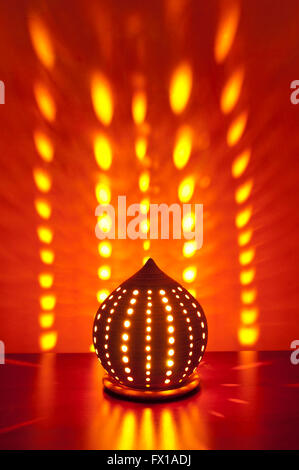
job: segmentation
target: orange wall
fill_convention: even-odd
[[[165,272],[192,290],[204,308],[209,323],[209,350],[260,349],[288,349],[291,341],[299,338],[298,315],[298,138],[299,108],[290,103],[290,82],[298,78],[298,1],[290,1],[283,7],[276,2],[186,1],[123,2],[116,7],[110,2],[73,1],[71,10],[63,9],[59,1],[50,1],[42,9],[38,3],[13,0],[0,5],[0,79],[5,82],[6,104],[0,106],[1,286],[0,339],[5,342],[7,352],[36,352],[47,349],[61,352],[90,351],[92,324],[101,291],[111,291],[141,267],[144,258],[150,255]],[[179,186],[187,176],[195,183],[190,203],[204,203],[204,247],[188,258],[184,254],[184,240],[153,240],[148,251],[141,240],[116,240],[111,242],[112,252],[108,259],[100,256],[94,230],[96,219],[93,213],[100,199],[95,187],[101,183],[114,205],[118,195],[127,195],[127,204],[136,203],[147,197],[151,203],[179,203]],[[196,276],[190,284],[184,280],[184,269],[196,267]],[[107,280],[99,279],[98,270],[102,265],[110,267],[111,275]],[[149,188],[143,187],[139,178],[146,171],[150,178]],[[145,156],[140,142],[146,143]]]

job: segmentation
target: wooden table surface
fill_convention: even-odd
[[[7,355],[5,365],[0,365],[0,449],[7,449],[220,449],[299,449],[299,366],[291,365],[289,352],[208,352],[198,370],[201,377],[201,388],[198,393],[177,401],[156,404],[128,402],[108,395],[102,389],[103,371],[94,354]]]

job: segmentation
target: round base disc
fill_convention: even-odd
[[[164,401],[173,399],[181,397],[199,388],[200,381],[197,373],[193,373],[180,387],[162,390],[148,390],[134,389],[118,383],[114,379],[107,375],[103,376],[103,384],[105,389],[110,392],[114,394],[119,395],[123,398],[131,400],[142,401]]]

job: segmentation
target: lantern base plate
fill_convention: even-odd
[[[199,377],[197,373],[193,373],[181,386],[175,388],[160,390],[147,390],[135,389],[131,388],[119,383],[106,374],[103,378],[103,384],[106,391],[111,393],[122,397],[129,400],[144,401],[148,401],[152,402],[157,401],[165,401],[174,399],[179,398],[191,393],[199,388],[200,382]]]

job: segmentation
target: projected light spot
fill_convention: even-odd
[[[175,114],[180,114],[185,108],[189,100],[192,86],[192,71],[189,63],[183,62],[175,69],[171,79],[169,91],[169,96],[170,104],[172,109]]]
[[[249,180],[238,187],[235,193],[235,199],[238,204],[240,204],[246,201],[249,197],[251,193],[253,185],[253,180]]]
[[[34,140],[37,152],[43,160],[47,162],[51,162],[53,160],[54,150],[53,146],[51,141],[46,134],[40,131],[36,131],[35,133],[34,131]]]
[[[255,308],[243,308],[241,311],[241,320],[244,325],[249,325],[254,324],[258,317],[258,310]]]
[[[36,101],[39,109],[44,118],[52,123],[55,119],[56,113],[56,108],[55,103],[49,91],[45,86],[40,83],[37,83],[34,88],[34,92]]]
[[[40,252],[40,257],[42,262],[46,264],[52,264],[55,256],[53,251],[48,249],[41,249]]]
[[[238,2],[233,2],[229,3],[224,3],[224,5],[221,12],[216,34],[214,51],[215,57],[217,63],[222,63],[226,58],[231,48],[234,41],[239,21],[240,13],[240,7]]]
[[[182,126],[177,133],[175,145],[173,153],[173,160],[176,168],[181,169],[185,167],[189,160],[192,148],[192,133],[190,128],[186,126]]]
[[[247,149],[237,156],[232,165],[232,174],[234,178],[238,178],[243,174],[247,167],[249,163],[251,155],[251,150]]]
[[[193,282],[196,277],[197,271],[196,267],[194,265],[193,267],[189,267],[184,270],[183,273],[183,279],[187,282]]]
[[[43,226],[39,226],[37,229],[37,232],[39,240],[44,243],[49,244],[51,243],[53,238],[53,234],[52,230],[47,227]]]
[[[196,241],[194,240],[190,240],[192,241],[185,242],[183,246],[183,255],[188,258],[189,257],[193,256],[196,251]]]
[[[109,295],[109,291],[107,289],[103,289],[97,292],[97,299],[99,302],[103,302],[108,296]]]
[[[237,227],[239,228],[243,228],[249,221],[252,215],[252,209],[249,207],[239,212],[236,217],[235,222]]]
[[[244,72],[243,68],[238,68],[229,79],[226,84],[223,90],[221,97],[221,106],[222,112],[226,114],[232,111],[236,104],[240,96],[242,86],[244,78]]]
[[[252,230],[250,229],[247,230],[242,232],[238,235],[238,244],[241,246],[247,245],[251,240],[252,236]]]
[[[35,208],[39,216],[44,219],[49,219],[51,215],[52,210],[50,204],[45,200],[40,198],[35,200]]]
[[[110,169],[112,162],[112,149],[109,141],[107,137],[103,134],[97,134],[94,140],[94,153],[96,161],[98,165],[102,170],[106,171]]]
[[[113,101],[111,88],[109,83],[107,79],[103,74],[99,73],[95,73],[92,77],[91,84],[91,92],[92,102],[94,109],[96,115],[100,122],[106,126],[110,124],[112,120],[113,114]]]
[[[43,328],[50,328],[53,326],[55,318],[54,314],[50,313],[44,313],[39,315],[39,323],[42,329]]]
[[[150,182],[150,176],[148,172],[144,172],[140,175],[139,182],[139,187],[142,192],[146,192],[148,190]]]
[[[254,248],[250,248],[252,249],[249,249],[240,253],[239,257],[239,261],[241,265],[246,265],[252,262],[253,258],[254,258],[255,252]]]
[[[246,290],[241,292],[241,299],[244,304],[250,304],[254,302],[257,294],[256,289],[249,289],[251,290]]]
[[[187,232],[192,231],[195,225],[195,218],[194,214],[190,213],[188,213],[183,217],[182,224],[183,231]]]
[[[241,329],[240,327],[238,334],[240,343],[243,345],[251,345],[255,344],[258,338],[259,333],[257,327],[242,327]]]
[[[110,189],[108,185],[103,183],[98,183],[95,190],[96,194],[97,202],[98,200],[99,204],[109,204],[111,200],[111,193]]]
[[[244,132],[246,126],[247,120],[247,113],[243,112],[233,121],[228,130],[227,135],[227,144],[230,146],[234,146],[241,138]]]
[[[53,295],[44,295],[40,297],[40,305],[43,310],[53,310],[56,304],[56,297]]]
[[[112,247],[110,242],[105,241],[100,243],[99,242],[98,249],[99,253],[101,257],[107,258],[111,256],[112,251]]]
[[[253,267],[252,269],[241,271],[240,276],[240,282],[242,285],[246,285],[251,283],[253,281],[255,274],[255,270]]]
[[[51,178],[48,172],[40,168],[35,168],[33,171],[33,175],[35,183],[38,189],[42,192],[47,192],[51,189],[52,181],[51,183]]]
[[[39,283],[42,288],[48,288],[52,287],[54,278],[53,274],[47,273],[41,273],[40,275],[39,273],[38,279]]]
[[[180,184],[178,190],[178,196],[180,201],[184,203],[185,203],[189,202],[193,195],[195,185],[194,178],[192,177],[188,177],[183,180]]]
[[[132,101],[132,113],[135,124],[139,125],[143,123],[145,119],[147,107],[147,102],[145,93],[143,91],[139,91],[135,93],[134,93]]]
[[[106,280],[110,279],[111,275],[111,268],[108,266],[101,266],[98,270],[98,275],[100,279]]]
[[[109,214],[103,214],[98,218],[98,222],[97,222],[99,227],[102,232],[106,233],[110,232],[110,231],[112,227],[112,220]]]
[[[42,333],[40,336],[39,343],[40,341],[40,347],[42,351],[48,351],[52,349],[56,346],[57,340],[57,333],[55,332],[48,332],[46,333]]]
[[[143,160],[146,155],[147,147],[147,141],[145,137],[141,137],[141,136],[137,138],[135,145],[135,151],[136,155],[139,160]]]
[[[43,21],[38,16],[30,14],[32,15],[29,18],[29,29],[32,42],[35,52],[40,61],[46,68],[51,69],[53,68],[55,61],[55,56],[49,32],[46,27]]]

